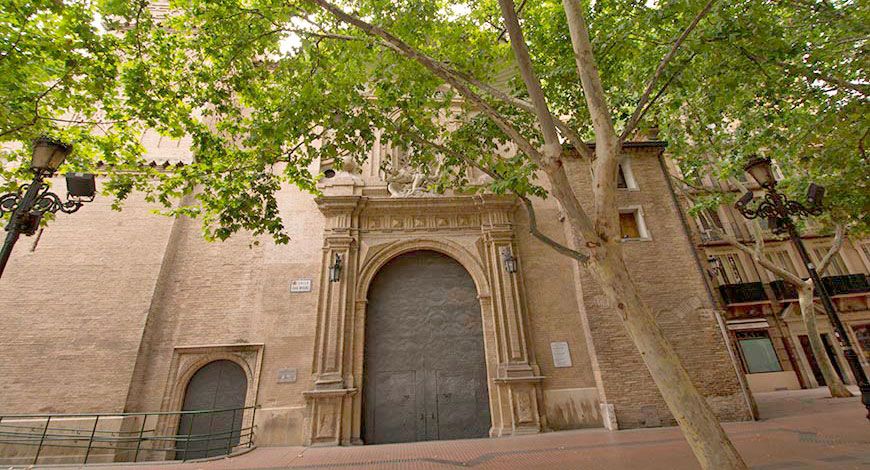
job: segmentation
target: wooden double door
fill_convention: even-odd
[[[417,251],[396,257],[383,267],[371,283],[366,320],[364,375],[364,405],[363,438],[369,444],[483,437],[487,436],[491,425],[480,307],[475,286],[469,274],[459,263],[447,256],[432,251]]]

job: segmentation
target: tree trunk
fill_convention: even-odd
[[[813,299],[813,285],[812,280],[806,280],[799,289],[799,302],[802,318],[805,326],[812,351],[830,392],[831,396],[835,398],[846,397],[852,397],[853,395],[845,386],[836,373],[823,345],[817,326],[815,316],[815,311]]]
[[[593,256],[589,265],[614,309],[620,317],[668,407],[680,426],[684,436],[703,469],[744,470],[747,466],[727,436],[706,400],[693,383],[673,348],[656,323],[651,310],[641,298],[623,260],[616,196],[616,184],[621,142],[614,130],[612,118],[597,68],[585,18],[579,0],[563,0],[575,61],[595,133],[596,144],[593,182],[594,220],[597,239],[586,237],[587,246],[592,249]],[[581,234],[582,225],[569,217],[575,232]],[[560,193],[554,190],[554,195],[559,199]]]
[[[670,410],[679,424],[686,439],[702,468],[719,470],[726,469],[747,469],[746,465],[726,434],[707,402],[692,381],[673,348],[655,321],[652,311],[641,299],[624,263],[620,246],[615,246],[611,243],[596,251],[590,266],[593,273],[599,279],[604,292],[622,320],[630,337],[636,346]]]

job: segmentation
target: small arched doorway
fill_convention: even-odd
[[[180,439],[177,444],[176,459],[188,460],[227,454],[229,449],[238,444],[244,415],[242,410],[182,415],[178,428]],[[182,411],[191,411],[226,409],[244,408],[247,388],[247,378],[243,369],[231,360],[216,360],[201,367],[191,378],[186,387]]]
[[[365,331],[363,402],[364,409],[362,434],[365,443],[372,444],[429,440],[487,437],[491,424],[486,374],[481,312],[474,281],[462,265],[449,256],[433,251],[414,251],[397,256],[384,265],[374,278],[369,289]]]

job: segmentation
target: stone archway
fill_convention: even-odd
[[[530,344],[521,272],[508,272],[501,264],[503,253],[515,251],[512,214],[516,207],[514,199],[491,195],[424,198],[386,198],[335,193],[316,200],[325,218],[324,240],[314,348],[312,387],[303,393],[307,400],[305,445],[362,444],[364,351],[365,346],[369,287],[380,269],[396,257],[412,251],[427,250],[440,253],[458,262],[473,279],[483,328],[491,421],[490,437],[540,432],[542,425],[539,409],[541,376]],[[328,277],[329,268],[336,259],[341,259],[343,268],[336,278]]]
[[[443,439],[486,437],[491,426],[481,313],[474,282],[468,272],[454,258],[429,250],[404,253],[393,258],[380,269],[372,281],[368,295],[369,305],[366,317],[363,392],[363,441],[368,444]]]

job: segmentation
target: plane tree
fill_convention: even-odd
[[[14,107],[0,115],[3,142],[25,142],[43,132],[77,142],[69,167],[86,168],[108,160],[106,190],[121,202],[131,191],[143,191],[149,200],[165,205],[165,214],[199,217],[207,239],[224,239],[242,230],[288,242],[274,193],[288,183],[316,193],[317,162],[360,162],[377,139],[405,149],[408,164],[436,178],[430,188],[517,194],[534,220],[533,198],[552,197],[560,204],[573,238],[563,245],[531,225],[534,236],[582,265],[599,282],[614,312],[621,320],[703,468],[747,468],[656,322],[654,312],[640,294],[623,256],[616,198],[617,172],[624,142],[657,132],[672,143],[671,154],[691,184],[704,173],[727,179],[753,153],[767,154],[794,170],[789,184],[799,189],[808,175],[847,179],[829,186],[834,216],[867,222],[853,209],[869,196],[856,185],[866,173],[866,87],[861,71],[866,70],[867,6],[853,2],[580,1],[446,0],[360,1],[294,0],[172,0],[169,11],[140,0],[104,0],[95,2],[68,2],[83,12],[71,19],[65,7],[39,4],[38,13],[70,22],[69,32],[47,32],[25,48],[15,38],[35,17],[23,16],[3,32],[1,67],[11,58],[29,64],[25,52],[51,50],[53,67],[29,66],[3,92]],[[194,162],[164,171],[135,167],[144,150],[132,136],[147,129],[190,141]],[[590,201],[581,201],[565,169],[565,158],[582,158],[594,169]],[[6,181],[23,176],[24,152],[7,152]],[[490,177],[482,182],[468,178],[472,168]],[[90,89],[80,85],[104,77]]]

